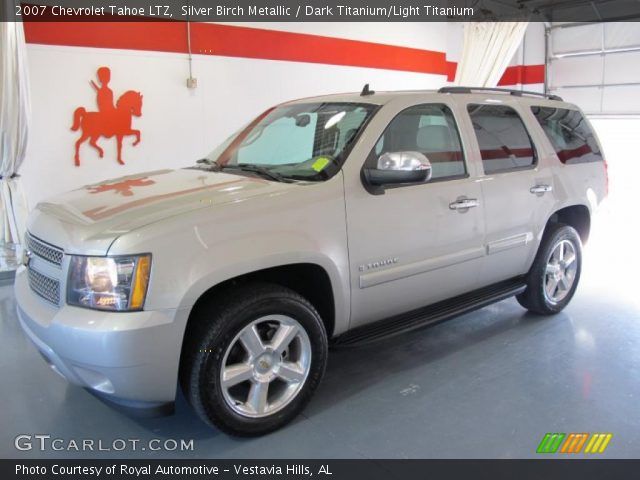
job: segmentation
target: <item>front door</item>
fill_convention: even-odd
[[[381,194],[371,193],[361,185],[346,188],[346,208],[350,262],[352,302],[351,328],[470,291],[476,287],[484,253],[484,221],[481,186],[470,177],[452,107],[444,103],[418,105],[399,110],[388,125],[366,159],[365,166],[373,166],[384,153],[407,151],[424,153],[432,165],[432,179],[427,183],[389,187]]]

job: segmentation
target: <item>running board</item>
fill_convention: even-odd
[[[430,326],[522,293],[527,288],[522,277],[502,282],[424,307],[350,330],[334,339],[332,345],[338,347],[360,345],[414,330],[423,327]]]

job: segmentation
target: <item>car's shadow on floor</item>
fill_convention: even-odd
[[[330,352],[327,372],[312,404],[305,414],[311,417],[354,395],[379,383],[384,382],[396,375],[416,371],[418,376],[429,376],[429,370],[431,365],[446,357],[457,355],[501,335],[507,334],[511,337],[516,330],[518,336],[526,336],[548,328],[558,329],[559,324],[569,325],[569,317],[564,311],[552,317],[539,316],[523,310],[513,298],[438,324],[384,339],[369,344],[347,348],[335,348]],[[455,376],[455,370],[447,373]],[[459,368],[465,368],[463,363]]]

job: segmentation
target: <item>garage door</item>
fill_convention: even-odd
[[[589,114],[617,115],[640,114],[640,22],[615,22],[610,23],[576,24],[554,25],[548,30],[547,45],[547,87],[549,92],[559,95],[568,101],[577,103]]]

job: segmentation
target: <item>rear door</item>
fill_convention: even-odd
[[[486,256],[482,272],[482,281],[486,285],[526,273],[534,257],[549,212],[555,203],[553,177],[550,161],[542,149],[537,147],[534,135],[525,125],[523,118],[534,121],[532,114],[515,102],[508,104],[496,99],[488,99],[483,102],[465,104],[474,135],[476,153],[482,166],[479,182],[482,188],[486,234],[485,242]]]

